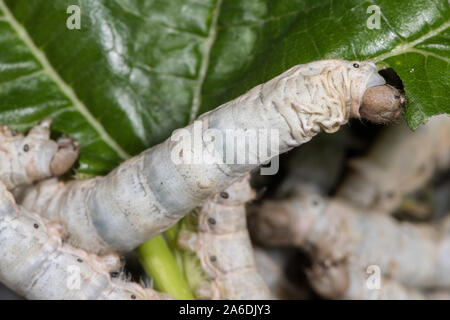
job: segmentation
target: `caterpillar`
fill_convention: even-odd
[[[156,234],[164,231],[207,199],[223,190],[252,170],[277,155],[308,141],[321,130],[330,133],[336,131],[352,117],[360,118],[359,110],[365,92],[379,89],[385,82],[372,62],[353,62],[341,60],[322,60],[293,67],[275,78],[254,88],[245,94],[203,115],[199,119],[182,130],[194,137],[199,124],[201,125],[201,143],[194,143],[183,149],[180,141],[174,141],[173,137],[125,162],[105,177],[82,181],[74,181],[64,185],[47,183],[26,191],[20,202],[26,207],[35,208],[52,220],[62,221],[69,231],[69,243],[100,254],[129,251]],[[226,163],[229,152],[223,146],[231,142],[206,138],[211,129],[224,135],[227,130],[240,131],[276,130],[279,139],[278,148],[270,151],[270,156],[257,156],[253,164]],[[205,154],[211,162],[201,164],[177,163],[171,157],[175,155]],[[247,149],[250,143],[260,146],[261,140],[257,135],[238,148],[236,154],[248,154]],[[401,109],[401,100],[397,99],[396,107]],[[365,114],[370,113],[370,106],[365,106]],[[46,191],[50,195],[44,198]]]
[[[116,271],[120,264],[119,258],[114,255],[100,257],[75,248],[62,242],[60,231],[61,226],[56,223],[47,221],[38,215],[30,212],[16,205],[13,197],[4,184],[0,182],[0,257],[0,281],[12,290],[29,299],[156,299],[167,299],[168,297],[149,288],[145,289],[136,283],[129,283],[119,278],[112,278],[110,272]]]
[[[370,283],[371,269],[363,270],[352,264],[344,261],[340,261],[332,263],[326,263],[316,260],[311,268],[307,273],[310,282],[315,291],[325,298],[332,299],[357,300],[432,300],[440,299],[445,300],[450,299],[450,293],[447,291],[437,290],[429,291],[410,288],[388,277],[380,275],[377,287]]]
[[[61,238],[62,226],[55,222],[49,222],[38,215],[17,205],[13,196],[9,190],[27,183],[31,183],[41,178],[61,173],[72,165],[78,151],[75,143],[66,138],[57,142],[51,141],[49,132],[50,120],[45,122],[31,130],[27,136],[14,134],[6,127],[2,128],[0,161],[1,165],[0,176],[7,184],[0,180],[0,267],[0,281],[13,290],[25,297],[31,299],[157,299],[168,298],[150,289],[145,289],[137,284],[129,283],[119,278],[111,278],[110,273],[120,267],[120,260],[116,255],[96,256],[63,243]]]
[[[291,152],[283,164],[286,172],[286,176],[276,188],[275,193],[275,198],[285,198],[292,194],[296,189],[305,188],[321,194],[328,194],[332,192],[342,175],[342,170],[345,166],[347,150],[352,142],[348,142],[353,138],[350,134],[349,127],[344,127],[335,134],[331,135],[323,134],[318,135],[313,141]]]
[[[293,245],[304,249],[314,257],[319,255],[321,260],[331,262],[344,260],[354,264],[364,269],[371,265],[378,265],[385,276],[404,284],[419,288],[450,288],[450,280],[447,275],[450,268],[450,239],[448,230],[439,230],[436,226],[402,223],[387,215],[381,215],[376,212],[366,212],[340,199],[333,199],[327,200],[320,196],[307,192],[301,192],[289,199],[276,201],[267,201],[257,208],[252,220],[251,227],[255,235],[262,243],[270,245]]]
[[[254,198],[254,192],[249,184],[249,177],[247,176],[242,181],[238,181],[211,199],[206,201],[200,211],[198,219],[198,233],[181,230],[178,236],[178,243],[180,247],[196,252],[204,271],[211,277],[211,281],[205,281],[198,286],[196,292],[197,297],[212,299],[234,299],[245,300],[272,299],[269,290],[256,269],[253,250],[247,229],[245,203]]]
[[[25,136],[21,134],[16,136],[7,126],[0,126],[0,180],[9,188],[30,184],[35,181],[54,176],[61,175],[71,168],[78,156],[79,149],[77,143],[68,138],[62,137],[56,142],[50,139],[50,129],[51,119],[46,119],[39,125],[35,127]]]
[[[337,195],[362,207],[382,212],[391,213],[398,208],[404,195],[418,189],[425,184],[436,170],[450,167],[450,117],[446,115],[440,115],[431,118],[428,123],[411,132],[404,123],[387,128],[382,134],[370,151],[365,157],[351,161],[351,173],[339,188]]]

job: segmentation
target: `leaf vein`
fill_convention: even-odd
[[[407,43],[403,43],[396,46],[389,52],[379,55],[373,58],[374,62],[379,62],[391,57],[401,55],[405,53],[411,52],[411,50],[417,45],[437,35],[446,29],[450,27],[450,21],[446,22],[439,27],[431,30],[427,33],[421,37],[411,42]]]
[[[199,75],[195,89],[194,94],[190,115],[190,121],[193,121],[197,116],[201,103],[201,97],[203,84],[205,80],[209,64],[211,50],[215,41],[217,34],[218,20],[222,3],[222,0],[218,0],[215,6],[210,30],[205,42],[204,46],[203,59],[200,68]]]
[[[3,0],[0,0],[0,9],[4,14],[6,20],[17,34],[17,35],[25,44],[41,65],[44,72],[48,74],[53,81],[57,84],[60,89],[73,104],[74,106],[87,121],[97,132],[105,143],[111,147],[121,158],[125,159],[131,157],[121,147],[106,131],[102,124],[94,117],[83,103],[79,99],[73,90],[58,74],[48,60],[43,51],[40,50],[34,43],[25,29],[15,18],[6,5]]]
[[[34,71],[30,73],[21,75],[17,77],[4,81],[0,82],[0,87],[2,87],[10,83],[13,83],[20,80],[25,80],[45,73],[44,72],[41,68],[41,70]]]
[[[425,56],[425,57],[429,57],[430,56],[441,60],[447,63],[448,64],[450,64],[450,58],[447,58],[432,52],[421,49],[413,48],[412,48],[408,51],[411,52],[421,54]]]

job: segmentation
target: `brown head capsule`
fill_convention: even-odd
[[[50,166],[50,171],[52,175],[61,175],[68,171],[71,168],[78,157],[79,153],[79,148],[78,143],[68,138],[60,138],[57,142],[58,146],[58,150],[53,157]]]
[[[405,96],[397,89],[389,85],[374,86],[366,90],[363,96],[362,103],[359,112],[361,117],[375,123],[387,123],[395,121],[399,117],[402,112],[404,104],[406,100]]]

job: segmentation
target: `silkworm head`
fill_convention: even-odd
[[[360,112],[361,117],[375,123],[388,123],[397,120],[401,114],[403,109],[403,106],[406,100],[405,96],[397,89],[389,85],[384,85],[380,86],[377,86],[367,89],[363,96]]]
[[[307,271],[308,278],[309,278],[312,285],[316,292],[326,297],[334,298],[338,298],[342,296],[348,289],[350,284],[350,278],[345,263],[339,263],[327,264],[320,260],[313,265],[311,269]]]
[[[349,88],[351,102],[350,107],[350,112],[351,116],[356,118],[360,118],[360,108],[362,101],[363,96],[367,89],[377,86],[384,85],[386,82],[384,78],[379,74],[376,66],[373,62],[367,61],[360,62],[358,61],[347,61],[345,65],[346,69],[346,73],[348,76],[348,90]]]
[[[78,157],[79,153],[79,147],[77,143],[68,138],[60,138],[57,142],[58,148],[52,159],[50,163],[50,170],[53,175],[61,175],[68,171],[71,168]]]

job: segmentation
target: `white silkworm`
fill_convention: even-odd
[[[431,118],[427,123],[413,132],[403,123],[386,129],[367,155],[360,159],[351,160],[352,172],[339,189],[338,195],[362,207],[388,213],[393,212],[400,204],[403,196],[423,186],[437,169],[442,169],[450,167],[450,115],[440,115]]]
[[[308,141],[320,131],[334,132],[352,116],[359,117],[358,111],[363,95],[367,88],[385,83],[372,62],[351,62],[340,60],[323,60],[293,67],[276,78],[254,88],[245,94],[200,117],[203,141],[194,142],[186,149],[180,149],[182,142],[169,139],[162,143],[125,162],[104,178],[69,183],[65,186],[38,186],[34,193],[40,195],[54,190],[47,203],[29,191],[22,203],[27,207],[35,208],[51,219],[62,221],[70,232],[69,242],[100,254],[114,251],[127,252],[154,235],[164,231],[205,200],[223,190],[248,172],[269,159],[259,157],[254,164],[226,164],[227,148],[223,148],[223,141],[207,139],[207,130],[213,129],[224,134],[227,130],[239,131],[277,130],[279,134],[279,148],[271,151],[273,157]],[[181,151],[186,154],[208,154],[212,162],[199,164],[177,163],[173,160],[173,155]],[[238,148],[236,154],[247,154],[248,143],[259,145],[259,135]],[[197,123],[188,126],[183,130],[195,137]]]
[[[109,273],[120,266],[120,259],[114,255],[99,257],[74,248],[62,242],[60,234],[62,227],[54,221],[50,223],[41,217],[17,205],[13,196],[8,190],[50,176],[61,173],[72,166],[78,151],[75,144],[68,139],[60,140],[56,143],[49,139],[49,121],[44,121],[41,125],[31,130],[27,136],[15,136],[4,126],[1,131],[0,178],[5,180],[7,184],[0,182],[0,281],[23,296],[32,299],[158,299],[166,297],[150,289],[145,289],[136,284],[128,283],[120,278],[112,279]]]
[[[281,299],[281,294],[282,287],[286,279],[286,277],[282,265],[262,249],[260,248],[254,248],[255,264],[259,274],[271,292],[275,299]]]
[[[314,140],[298,149],[294,150],[288,155],[287,160],[284,164],[284,168],[286,176],[276,189],[276,198],[284,198],[291,194],[297,190],[304,188],[314,191],[321,194],[329,194],[342,176],[342,170],[345,165],[347,150],[351,137],[349,134],[349,127],[341,129],[338,133],[332,135],[320,134]]]
[[[328,265],[316,260],[310,271],[308,271],[308,277],[311,284],[315,291],[325,298],[332,299],[357,300],[401,300],[450,299],[450,294],[444,291],[440,292],[428,292],[419,290],[415,288],[410,288],[396,281],[382,275],[373,274],[373,270],[363,270],[356,266],[346,262],[342,261]]]
[[[35,181],[62,174],[70,169],[78,156],[78,145],[67,138],[61,138],[56,142],[50,139],[50,120],[45,120],[40,125],[33,128],[26,136],[20,135],[14,135],[6,126],[0,127],[0,179],[8,187],[30,184]]]
[[[241,300],[270,299],[271,295],[267,287],[256,270],[252,245],[249,236],[247,229],[245,203],[254,198],[254,193],[249,184],[248,177],[235,183],[224,191],[204,203],[198,218],[198,233],[179,231],[178,242],[180,246],[189,250],[195,251],[205,272],[210,276],[212,280],[198,285],[197,292],[198,297],[214,299],[237,299]]]
[[[119,265],[118,257],[111,255],[103,257],[92,255],[62,243],[58,225],[54,223],[49,223],[38,215],[31,213],[16,205],[13,196],[0,181],[0,281],[13,290],[25,297],[31,299],[161,299],[167,297],[150,289],[144,289],[139,284],[129,283],[120,279],[112,279],[109,272],[115,270]]]
[[[326,201],[321,197],[308,193],[301,193],[289,200],[271,201],[265,202],[256,215],[252,225],[255,229],[254,233],[264,244],[281,245],[293,245],[301,247],[309,252],[314,256],[320,255],[321,260],[337,261],[346,260],[364,269],[371,265],[378,265],[385,276],[407,285],[419,288],[450,288],[450,279],[447,274],[450,269],[450,238],[448,234],[438,230],[434,226],[405,223],[399,222],[387,215],[365,212],[338,199],[333,199]]]

